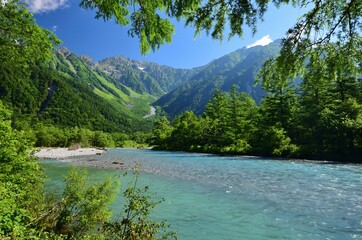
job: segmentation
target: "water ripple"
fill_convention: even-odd
[[[167,189],[161,194],[166,194],[168,218],[176,224],[183,238],[190,239],[187,234],[198,232],[197,239],[340,239],[362,239],[362,165],[347,165],[319,164],[314,162],[283,160],[274,160],[251,157],[223,157],[204,154],[161,152],[143,150],[115,149],[95,159],[106,164],[120,160],[128,168],[140,162],[142,171],[149,174],[144,177],[150,182],[163,177],[162,183],[158,183],[158,190]],[[81,157],[73,160],[73,162],[84,161]]]

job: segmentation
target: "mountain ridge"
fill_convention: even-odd
[[[127,57],[119,56],[110,57],[94,62],[94,66],[99,69],[119,83],[124,85],[132,89],[138,93],[147,93],[154,96],[157,100],[152,105],[161,107],[167,114],[173,116],[187,110],[191,110],[200,115],[203,111],[206,104],[217,88],[227,92],[234,84],[238,86],[240,91],[249,93],[258,103],[265,94],[260,85],[254,86],[256,76],[265,60],[279,53],[281,40],[278,39],[273,42],[265,46],[243,47],[212,61],[206,65],[190,69],[176,68],[151,62],[137,60],[133,60]]]
[[[171,116],[177,115],[184,111],[190,110],[199,115],[203,113],[204,108],[216,89],[220,89],[227,92],[234,84],[238,87],[240,91],[249,93],[258,103],[265,94],[260,85],[254,86],[256,76],[265,60],[278,54],[280,50],[280,40],[277,40],[265,46],[257,46],[249,48],[244,47],[232,52],[212,61],[204,67],[184,84],[161,97],[153,105],[159,106]]]
[[[161,107],[168,115],[172,116],[187,110],[191,110],[198,114],[202,114],[204,107],[216,89],[227,90],[234,84],[238,85],[241,91],[247,92],[257,99],[262,93],[260,86],[254,87],[254,81],[256,73],[265,59],[276,54],[278,48],[275,43],[264,47],[242,48],[212,61],[207,65],[190,69],[175,68],[150,62],[135,60],[120,56],[107,58],[97,62],[93,61],[91,57],[84,55],[79,56],[65,48],[59,48],[54,51],[54,56],[50,62],[44,65],[33,66],[33,72],[29,79],[25,78],[18,81],[11,80],[11,75],[3,75],[0,84],[0,97],[15,108],[19,114],[37,115],[37,118],[45,120],[50,119],[56,124],[74,126],[81,126],[86,125],[90,128],[108,131],[112,131],[123,125],[120,129],[131,129],[130,125],[145,125],[144,122],[152,123],[152,117],[146,119],[142,118],[150,113],[151,105]],[[133,90],[133,85],[138,85],[139,89]],[[16,100],[18,95],[23,96],[21,100]],[[128,85],[125,80],[130,76]],[[96,121],[104,123],[99,125]],[[94,119],[90,122],[86,119]],[[137,80],[135,84],[132,80]]]
[[[114,56],[96,62],[97,67],[117,81],[131,88],[138,93],[148,93],[156,97],[159,97],[167,93],[186,81],[197,72],[201,70],[204,67],[198,67],[190,69],[174,68],[169,66],[156,64],[158,63],[137,60],[133,60],[127,57],[121,56]]]
[[[155,101],[154,97],[146,93],[140,94],[137,93],[127,86],[121,83],[105,73],[105,72],[98,68],[97,63],[93,61],[91,57],[84,55],[79,56],[64,48],[60,48],[55,53],[56,57],[53,61],[53,67],[64,74],[69,77],[74,77],[84,84],[89,86],[92,90],[92,91],[115,107],[121,110],[131,117],[136,118],[140,118],[149,113],[150,103]],[[64,67],[65,63],[69,67]]]

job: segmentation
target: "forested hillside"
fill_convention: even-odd
[[[72,78],[83,85],[89,87],[96,94],[105,100],[118,110],[132,118],[142,119],[142,117],[149,113],[150,103],[155,102],[155,97],[145,93],[140,94],[111,77],[98,68],[97,64],[90,57],[84,56],[78,56],[65,48],[60,48],[55,52],[56,56],[50,64],[50,66],[68,77]]]
[[[229,91],[234,84],[239,87],[240,91],[250,94],[258,104],[265,93],[259,85],[254,86],[256,77],[265,60],[278,54],[280,50],[280,41],[276,41],[266,46],[258,46],[250,48],[243,48],[222,57],[213,61],[207,65],[199,72],[193,76],[188,82],[181,85],[155,102],[155,105],[161,106],[166,112],[173,116],[182,113],[183,111],[190,110],[194,112],[198,115],[202,114],[207,103],[214,93],[215,89],[220,89],[224,91]]]
[[[4,70],[0,76],[0,94],[2,101],[14,111],[15,122],[19,122],[23,121],[28,122],[35,121],[46,122],[65,127],[85,127],[92,130],[113,131],[130,131],[133,125],[138,126],[138,120],[131,118],[119,109],[117,109],[92,91],[92,89],[73,78],[67,77],[52,69],[39,65],[34,65],[30,67],[31,72],[30,76],[25,76],[13,78],[12,74]]]

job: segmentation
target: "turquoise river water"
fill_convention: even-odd
[[[156,199],[164,197],[165,201],[155,209],[153,217],[157,219],[167,219],[171,226],[171,230],[176,231],[180,239],[203,239],[207,240],[240,239],[362,239],[362,165],[317,163],[308,161],[290,160],[280,160],[250,157],[225,157],[201,154],[170,152],[162,152],[147,150],[121,149],[111,149],[104,155],[93,157],[105,161],[122,161],[127,165],[142,164],[141,184],[150,186],[150,192],[157,193]],[[63,161],[47,160],[42,161],[49,180],[47,187],[53,191],[59,190],[63,184],[62,180],[69,168],[69,163],[81,159],[76,158]],[[93,179],[98,180],[117,174],[117,170],[112,170],[89,168],[90,175]],[[129,184],[130,177],[121,177],[123,188]],[[112,208],[118,210],[123,198],[118,198]]]

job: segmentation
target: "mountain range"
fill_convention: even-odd
[[[186,82],[160,98],[154,104],[163,108],[164,111],[173,116],[190,109],[199,115],[203,113],[205,106],[214,93],[217,88],[227,92],[234,84],[238,87],[239,91],[248,93],[259,103],[264,94],[264,92],[259,85],[254,86],[255,79],[257,74],[265,60],[278,54],[280,50],[280,41],[276,41],[266,46],[257,46],[250,48],[242,48],[213,61],[200,69]]]
[[[79,56],[64,48],[57,49],[52,60],[46,64],[37,64],[32,67],[32,75],[16,79],[5,70],[1,70],[0,81],[0,99],[5,103],[10,106],[20,119],[25,116],[58,125],[86,127],[94,130],[113,131],[128,131],[148,129],[153,119],[143,118],[149,114],[151,105],[157,106],[169,115],[174,116],[186,110],[191,110],[198,114],[202,114],[205,106],[217,88],[226,91],[230,89],[234,84],[238,86],[240,91],[248,92],[258,103],[264,94],[260,86],[254,86],[255,77],[261,66],[266,59],[279,53],[279,42],[275,42],[265,46],[258,46],[250,48],[243,48],[215,60],[204,66],[190,69],[178,69],[149,62],[133,60],[120,56],[112,57],[96,62],[87,56]]]
[[[97,68],[101,70],[108,75],[120,83],[125,85],[137,92],[141,94],[144,93],[148,93],[156,97],[160,97],[181,85],[204,68],[200,67],[191,69],[181,69],[159,65],[155,63],[143,61],[132,60],[128,58],[120,56],[107,58],[96,63]]]
[[[120,56],[107,58],[96,63],[96,67],[119,83],[128,87],[140,94],[148,93],[158,98],[152,105],[161,107],[168,115],[174,116],[189,109],[199,115],[203,113],[205,106],[214,93],[217,88],[227,92],[234,84],[238,87],[240,91],[249,93],[258,103],[265,94],[260,85],[254,86],[255,79],[257,74],[265,60],[278,54],[280,50],[280,40],[277,40],[270,44],[265,46],[257,46],[250,48],[242,48],[213,61],[204,66],[188,69],[178,69],[167,66],[162,66],[155,63],[133,60]]]

